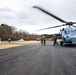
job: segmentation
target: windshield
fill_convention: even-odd
[[[76,29],[69,29],[65,30],[65,33],[68,34],[76,34]]]

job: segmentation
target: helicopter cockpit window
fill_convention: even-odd
[[[68,34],[76,34],[76,29],[68,29],[68,31],[67,29],[65,33]]]

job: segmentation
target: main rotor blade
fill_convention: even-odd
[[[40,7],[36,6],[33,6],[33,8],[37,8],[38,9],[49,15],[63,23],[67,23],[67,22],[60,18],[52,14],[45,10]]]
[[[37,30],[37,31],[49,29],[55,28],[63,26],[65,26],[65,24],[61,25],[50,27]]]
[[[73,24],[76,24],[76,22],[73,22]]]

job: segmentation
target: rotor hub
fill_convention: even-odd
[[[72,26],[73,24],[73,22],[67,22],[66,25],[68,25]]]

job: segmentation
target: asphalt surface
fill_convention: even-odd
[[[59,46],[53,46],[53,43],[50,42],[45,45],[47,46],[41,46],[41,44],[32,44],[24,46],[12,48],[1,50],[0,51],[0,75],[76,75],[76,46],[74,45],[66,45],[62,46],[58,45]]]

